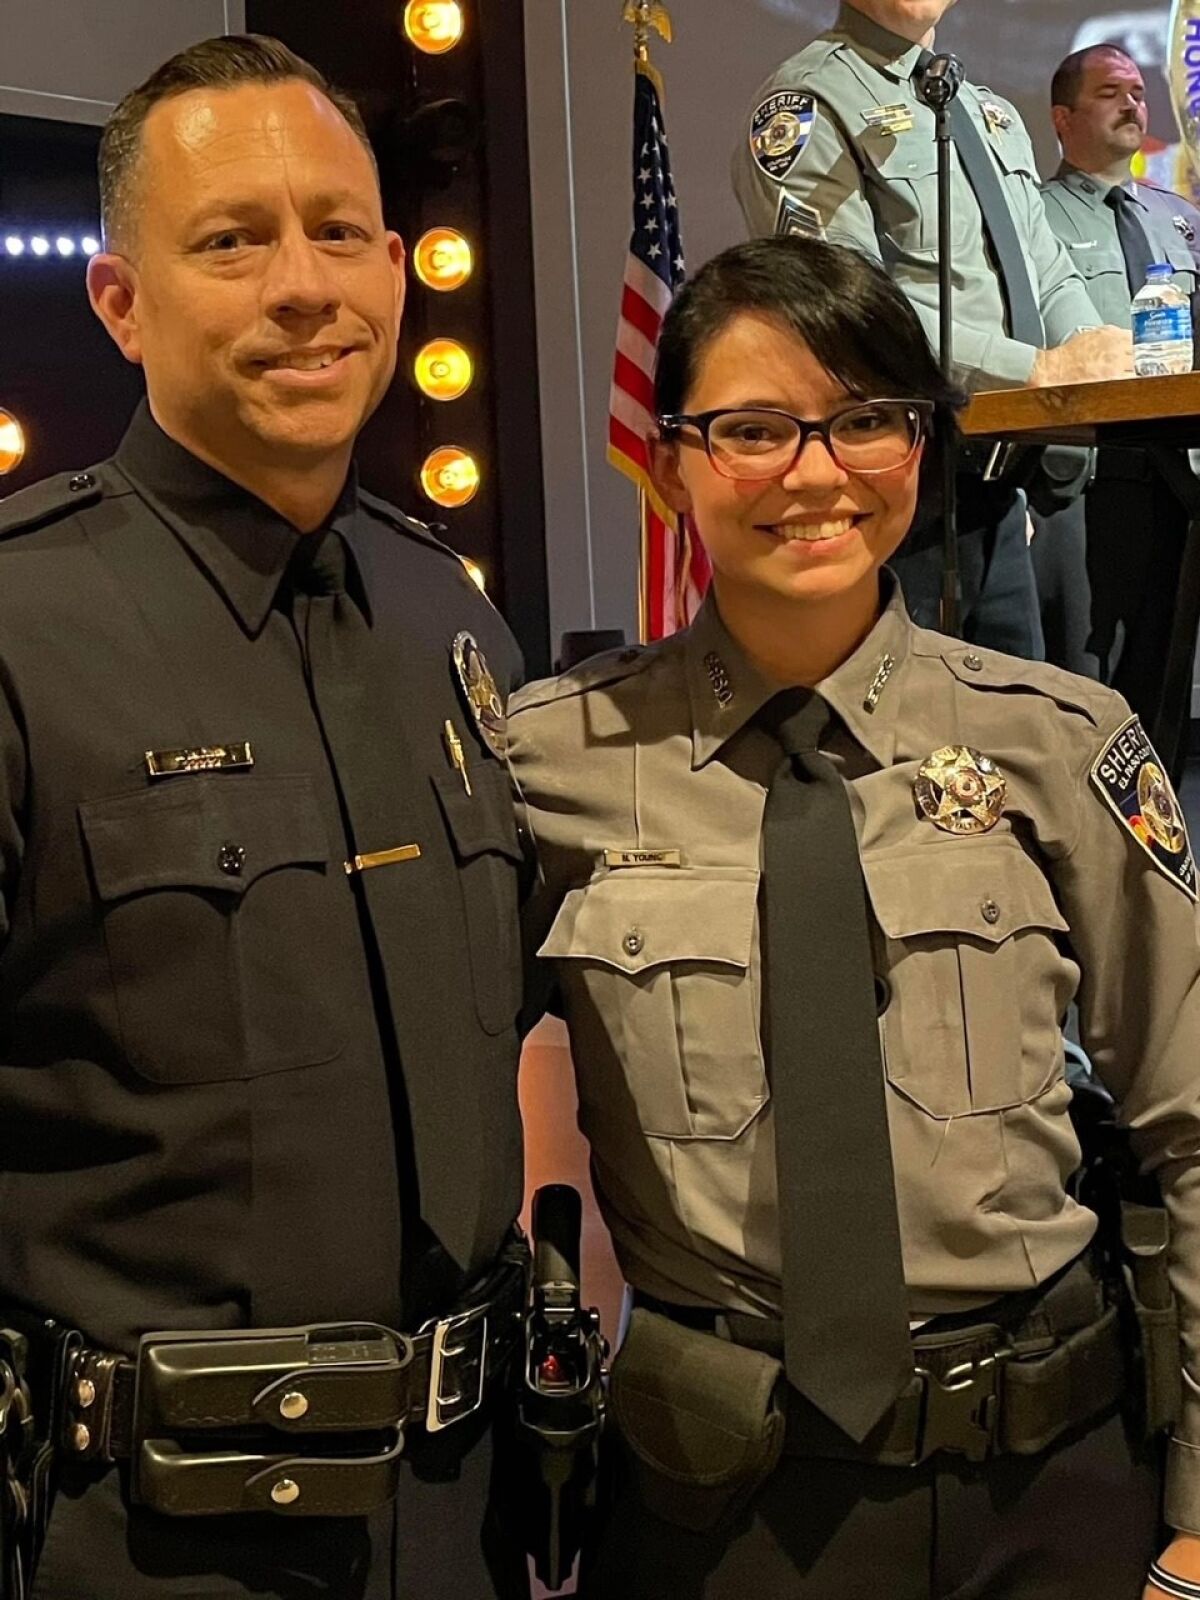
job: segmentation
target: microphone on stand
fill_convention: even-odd
[[[918,93],[926,105],[936,111],[948,105],[957,96],[965,77],[964,68],[959,58],[948,52],[931,56],[917,85]]]
[[[938,215],[939,344],[942,370],[948,384],[954,383],[952,351],[952,298],[950,154],[952,142],[949,111],[966,77],[961,60],[948,52],[929,56],[922,72],[913,76],[918,97],[935,113],[937,154]],[[944,449],[943,492],[944,549],[941,627],[946,634],[958,635],[961,621],[961,589],[959,577],[955,451]]]

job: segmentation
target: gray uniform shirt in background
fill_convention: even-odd
[[[834,27],[783,64],[759,90],[733,156],[733,185],[751,235],[802,232],[861,249],[884,266],[913,302],[935,350],[938,344],[938,291],[937,162],[934,115],[917,97],[910,77],[922,47],[902,40],[844,4]],[[1047,347],[1061,344],[1077,329],[1099,326],[1101,321],[1067,252],[1047,222],[1032,147],[1016,108],[987,89],[966,82],[960,93],[996,163],[1041,313]],[[970,390],[1021,386],[1029,381],[1037,350],[1008,336],[1002,284],[985,238],[979,204],[955,153],[952,168],[952,225],[955,278],[954,345],[958,380]],[[775,96],[786,96],[779,109],[797,116],[804,131],[792,149],[771,155],[769,133]]]
[[[1106,323],[1125,328],[1131,327],[1131,296],[1113,208],[1106,203],[1108,186],[1064,161],[1042,191],[1049,225],[1064,244],[1083,279],[1096,310]],[[1175,283],[1190,297],[1196,290],[1200,265],[1200,210],[1181,196],[1155,186],[1131,181],[1125,186],[1137,204],[1137,214],[1157,260],[1171,262]]]

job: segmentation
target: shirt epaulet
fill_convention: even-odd
[[[654,645],[644,645],[605,652],[590,658],[556,677],[543,679],[524,686],[513,696],[509,706],[509,717],[558,701],[579,696],[614,684],[642,672],[657,658],[658,648]]]
[[[1099,683],[1043,662],[1030,661],[947,638],[918,628],[914,633],[914,654],[938,656],[960,682],[981,692],[1015,690],[1030,692],[1083,715],[1096,728],[1104,726],[1121,702],[1116,692]]]
[[[431,547],[461,564],[462,557],[436,535],[433,527],[399,510],[383,499],[360,489],[359,501],[395,530]]]
[[[104,496],[105,487],[98,467],[81,471],[56,475],[0,500],[0,540],[55,522],[99,501]]]

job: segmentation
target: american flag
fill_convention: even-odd
[[[643,639],[660,638],[687,624],[697,611],[711,575],[708,560],[689,517],[679,518],[659,498],[649,475],[647,440],[654,427],[653,380],[657,346],[663,318],[686,273],[661,104],[661,81],[649,64],[639,63],[635,75],[633,159],[633,225],[625,268],[610,401],[608,458],[638,486],[641,517],[640,605]]]

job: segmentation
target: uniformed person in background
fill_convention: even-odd
[[[938,342],[938,223],[935,121],[916,89],[937,25],[954,0],[843,0],[834,27],[789,59],[760,87],[735,151],[732,182],[751,234],[796,233],[854,246],[884,265],[914,304],[935,350]],[[957,380],[969,391],[1120,376],[1131,370],[1129,333],[1101,324],[1068,255],[1046,223],[1031,144],[1015,107],[984,87],[966,82],[950,113],[955,146],[952,174],[954,354]],[[1081,452],[1057,452],[1042,469],[1036,454],[1021,453],[1005,481],[982,483],[994,446],[977,440],[962,450],[958,500],[965,636],[977,642],[1036,658],[1045,650],[1018,477],[1038,510],[1053,516],[1079,492],[1088,460]],[[941,587],[939,533],[933,519],[911,539],[897,569],[915,620],[936,627]],[[1083,582],[1082,514],[1075,513],[1076,526],[1066,531]]]
[[[484,1533],[491,1456],[489,1368],[499,1371],[521,1293],[521,1267],[499,1267],[523,1195],[514,1026],[521,977],[515,920],[517,842],[490,704],[519,671],[514,641],[457,560],[420,525],[359,489],[351,451],[394,374],[405,252],[384,221],[372,154],[356,107],[274,39],[211,39],[176,56],[119,104],[104,133],[100,159],[105,249],[88,264],[91,304],[125,357],[143,367],[148,392],[113,460],[30,488],[0,505],[0,1190],[0,1325],[27,1333],[37,1425],[58,1440],[58,1489],[33,1593],[41,1600],[134,1600],[189,1595],[473,1600],[497,1592],[500,1555]],[[154,1331],[192,1335],[143,1355],[134,1402],[131,1359]],[[315,1325],[321,1335],[263,1346],[250,1331]],[[216,1394],[202,1382],[215,1363],[226,1375]]]
[[[1047,217],[1083,277],[1098,314],[1108,323],[1130,327],[1132,296],[1144,285],[1147,265],[1156,260],[1172,263],[1176,283],[1192,299],[1194,320],[1200,255],[1200,211],[1182,196],[1133,179],[1130,167],[1148,132],[1145,85],[1138,64],[1115,44],[1076,51],[1060,64],[1051,83],[1052,114],[1064,161],[1043,191]],[[1099,452],[1095,482],[1086,497],[1090,608],[1086,591],[1074,601],[1068,626],[1097,660],[1099,676],[1119,689],[1149,725],[1158,715],[1188,516],[1143,452],[1108,448]]]
[[[510,715],[511,757],[542,869],[530,927],[564,1001],[597,1193],[636,1307],[610,1386],[623,1475],[587,1592],[597,1596],[796,1600],[1114,1600],[1141,1595],[1159,1524],[1158,1474],[1120,1415],[1127,1391],[1114,1291],[1092,1250],[1098,1219],[1066,1189],[1078,1158],[1059,1021],[1077,994],[1084,1041],[1169,1206],[1183,1343],[1172,1337],[1158,1380],[1187,1381],[1167,1478],[1166,1517],[1181,1533],[1160,1560],[1200,1582],[1200,976],[1195,867],[1177,800],[1138,723],[1109,688],[916,628],[887,569],[953,436],[952,401],[909,301],[865,254],[813,240],[771,238],[736,246],[700,269],[669,310],[658,349],[656,483],[670,507],[691,512],[714,565],[713,589],[691,629],[518,691]]]

